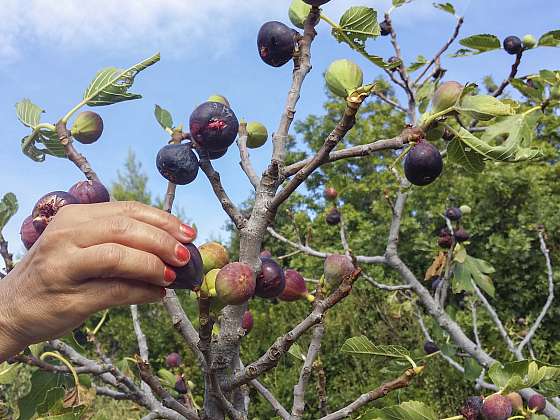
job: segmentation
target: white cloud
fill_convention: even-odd
[[[96,0],[2,0],[0,11],[0,62],[12,62],[21,58],[28,46],[42,48],[55,46],[57,53],[77,50],[105,48],[110,45],[112,49],[147,48],[158,48],[163,45],[170,50],[183,50],[195,47],[202,42],[205,48],[211,48],[210,54],[221,54],[247,27],[245,23],[274,18],[285,21],[289,0]],[[430,17],[435,13],[429,0],[415,0],[416,5],[403,8],[397,12],[405,25]],[[334,17],[339,16],[347,7],[357,4],[367,5],[376,8],[381,12],[391,5],[389,0],[334,0],[326,6],[326,11]]]

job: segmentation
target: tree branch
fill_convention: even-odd
[[[2,257],[4,261],[6,274],[10,272],[13,268],[15,264],[14,265],[13,259],[13,255],[9,252],[8,243],[3,236],[1,232],[0,233],[0,254]]]
[[[382,101],[390,105],[396,109],[398,110],[406,113],[408,111],[403,107],[399,104],[399,103],[392,99],[387,97],[387,96],[380,92],[375,91],[371,93]]]
[[[391,291],[404,290],[408,290],[412,288],[412,286],[408,285],[408,284],[396,285],[389,285],[380,283],[374,280],[372,277],[365,273],[362,273],[362,275],[369,283],[378,288],[384,290]]]
[[[240,123],[239,134],[237,140],[237,145],[239,150],[240,156],[240,166],[247,176],[249,180],[255,189],[259,186],[260,180],[253,167],[251,162],[247,146],[247,132],[246,123]]]
[[[290,415],[288,412],[275,397],[272,393],[257,380],[254,379],[249,382],[251,386],[253,386],[269,403],[274,409],[274,413],[280,417],[284,420],[290,420]]]
[[[66,154],[69,160],[75,164],[88,180],[96,181],[100,181],[97,175],[87,160],[85,156],[81,155],[73,146],[70,132],[67,128],[66,123],[61,120],[55,125],[58,138],[61,144],[64,146]]]
[[[520,51],[516,56],[515,62],[513,64],[509,75],[491,95],[495,97],[496,97],[500,96],[511,81],[516,75],[520,64],[522,59],[523,51]]]
[[[137,340],[140,356],[146,363],[149,363],[149,353],[147,341],[146,337],[142,330],[140,323],[138,309],[137,305],[131,305],[130,309],[132,317],[134,330]],[[155,398],[150,388],[147,383],[143,382],[141,384],[141,389],[145,392],[148,398],[155,399]]]

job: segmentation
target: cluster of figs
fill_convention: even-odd
[[[480,419],[491,420],[506,420],[513,415],[518,415],[522,418],[530,418],[531,414],[542,413],[546,406],[546,401],[545,397],[537,393],[532,395],[529,399],[525,408],[523,399],[519,393],[512,392],[505,395],[498,393],[493,394],[486,397],[478,396],[471,396],[467,398],[460,410],[460,414],[467,420],[476,420]]]

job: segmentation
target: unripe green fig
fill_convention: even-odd
[[[228,107],[230,107],[230,104],[227,98],[222,95],[216,94],[212,95],[207,99],[207,102],[217,102],[227,106]]]
[[[220,244],[216,242],[210,242],[200,246],[199,249],[203,262],[203,267],[204,273],[208,273],[210,271],[214,269],[220,269],[229,263],[229,254],[225,247]]]
[[[354,272],[355,268],[353,265],[351,258],[344,255],[332,254],[325,259],[324,266],[324,276],[327,284],[331,289],[337,287],[343,280]]]
[[[522,38],[522,42],[525,49],[530,49],[534,48],[537,44],[537,39],[531,34],[527,34]]]
[[[239,305],[244,303],[254,296],[256,285],[255,274],[249,265],[238,262],[230,263],[220,270],[217,275],[215,284],[217,297],[222,303],[229,305]]]
[[[217,295],[216,290],[216,279],[220,269],[216,268],[209,271],[204,277],[203,282],[201,286],[201,291],[209,297],[214,297]]]
[[[293,0],[290,6],[288,14],[290,20],[293,25],[300,29],[304,29],[304,24],[306,19],[309,14],[311,9],[310,5],[305,3],[301,0]]]
[[[472,211],[471,207],[467,205],[461,205],[459,208],[461,212],[463,215],[470,214]]]
[[[252,121],[247,124],[247,147],[253,149],[258,148],[264,145],[268,138],[268,132],[266,127],[262,124],[256,121]]]
[[[363,73],[360,67],[352,61],[345,59],[333,61],[325,73],[325,78],[327,86],[333,94],[343,98],[346,98],[353,92],[363,84]]]
[[[461,94],[463,90],[464,86],[458,82],[454,81],[449,81],[441,84],[435,92],[432,101],[432,112],[437,113],[443,111],[455,105]]]
[[[90,144],[95,142],[100,138],[103,131],[103,120],[97,113],[90,111],[84,111],[78,115],[71,129],[72,136],[79,142],[83,144]]]

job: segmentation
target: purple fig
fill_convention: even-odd
[[[75,197],[76,197],[81,204],[87,204],[109,202],[110,200],[110,195],[108,191],[102,183],[98,181],[86,180],[84,181],[80,181],[75,184],[70,188],[68,192]]]
[[[493,394],[484,399],[481,411],[483,417],[487,420],[507,420],[511,416],[512,412],[512,404],[508,398],[500,394]]]
[[[219,152],[228,148],[235,140],[238,134],[239,124],[238,120],[234,112],[227,106],[218,102],[205,102],[197,107],[190,116],[189,121],[190,133],[195,143],[201,148],[211,152]]]
[[[170,368],[175,368],[180,366],[182,361],[181,357],[178,353],[174,352],[173,352],[169,354],[168,354],[165,361],[167,367]]]
[[[528,404],[528,408],[532,410],[537,413],[540,413],[545,409],[546,405],[546,399],[540,394],[533,394],[529,399]]]
[[[276,21],[271,21],[263,24],[258,33],[257,41],[258,51],[261,58],[265,63],[276,68],[282,66],[291,60],[295,52],[296,42],[294,31],[283,23]]]
[[[453,221],[457,221],[461,219],[462,215],[460,208],[455,207],[451,207],[446,210],[445,215],[449,220]]]
[[[430,341],[426,341],[424,344],[424,352],[429,355],[437,352],[440,350],[439,348],[434,342]]]
[[[504,39],[503,43],[503,47],[505,51],[509,54],[514,55],[518,54],[522,51],[523,47],[523,45],[522,41],[519,37],[515,36],[509,36]]]
[[[341,217],[340,213],[337,208],[332,208],[327,215],[325,220],[327,224],[332,226],[337,225],[341,222]]]
[[[171,182],[178,185],[185,185],[191,183],[196,179],[199,169],[199,163],[195,154],[192,150],[192,145],[188,143],[183,144],[169,144],[161,148],[156,157],[156,166],[161,175],[166,179]]]
[[[29,250],[37,240],[41,234],[36,231],[34,225],[32,216],[28,216],[24,221],[21,227],[20,231],[21,239],[26,249]]]
[[[262,298],[276,298],[281,295],[285,287],[285,281],[284,272],[277,262],[270,258],[261,258],[261,269],[256,278],[256,284],[255,295]]]
[[[333,254],[328,256],[325,260],[324,265],[324,276],[327,283],[330,288],[337,287],[345,278],[349,276],[354,272],[355,268],[353,265],[351,258],[343,255]]]
[[[197,290],[202,284],[204,275],[203,268],[203,261],[199,251],[194,244],[184,244],[190,254],[190,259],[186,266],[175,268],[176,276],[176,280],[168,287],[174,289],[184,289]]]
[[[252,314],[248,309],[244,314],[242,320],[242,328],[246,330],[246,333],[248,333],[252,330],[254,322],[254,320]]]
[[[207,158],[211,160],[215,160],[220,158],[224,156],[227,152],[229,148],[224,148],[226,149],[215,151],[211,151],[204,149],[196,149],[196,150],[198,154],[201,159]]]
[[[470,237],[469,233],[462,227],[460,227],[454,231],[454,235],[457,242],[462,242],[467,241]]]
[[[78,115],[71,129],[72,136],[79,142],[83,144],[90,144],[96,142],[101,137],[103,130],[103,120],[97,113],[90,111],[84,111]]]
[[[459,411],[462,416],[467,420],[477,420],[480,418],[480,414],[484,399],[480,396],[469,396]]]
[[[442,157],[438,149],[434,145],[424,140],[420,140],[410,151],[406,156],[404,164],[404,172],[407,179],[414,185],[423,186],[430,184],[441,174],[443,167],[443,162]]]
[[[304,279],[298,271],[291,269],[287,269],[285,272],[285,280],[286,284],[283,292],[279,297],[280,300],[289,302],[294,301],[301,299],[306,299],[310,302],[314,301],[314,296],[309,293]]]
[[[186,394],[188,392],[188,388],[183,376],[184,375],[180,375],[176,377],[178,378],[177,379],[174,387],[176,392],[182,395],[182,394]]]
[[[327,187],[329,188],[325,188],[324,193],[325,198],[328,200],[332,201],[336,200],[338,194],[335,188],[331,187]]]
[[[35,205],[32,212],[33,221],[33,225],[38,234],[42,233],[60,209],[66,205],[75,204],[79,204],[78,199],[69,193],[62,191],[53,191],[40,198]]]
[[[254,295],[256,285],[254,273],[250,266],[244,263],[238,262],[234,262],[227,265],[221,269],[217,275],[215,284],[217,297],[222,303],[229,305],[239,305],[245,303]]]
[[[317,6],[317,7],[327,3],[331,0],[304,0],[304,2],[312,6]]]
[[[199,251],[202,258],[203,264],[204,274],[208,273],[211,269],[220,269],[229,263],[229,254],[225,247],[220,244],[216,242],[210,242],[200,246]]]
[[[268,250],[262,250],[259,256],[262,258],[272,258],[272,253]]]
[[[386,36],[390,34],[392,29],[390,23],[385,20],[379,23],[381,36]]]

